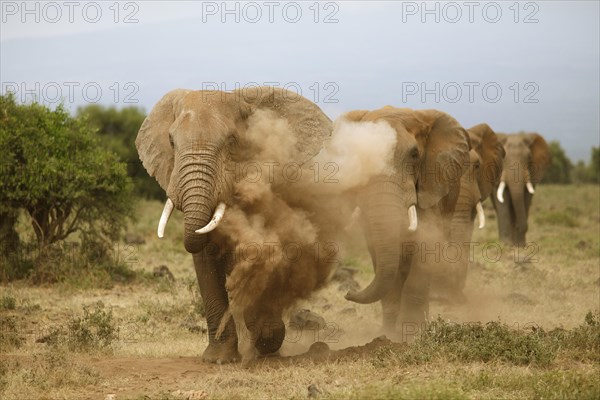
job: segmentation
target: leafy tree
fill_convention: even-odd
[[[587,165],[582,161],[578,162],[574,169],[574,178],[577,182],[586,183],[600,183],[600,147],[593,147],[591,153],[591,160],[589,165]]]
[[[593,147],[592,149],[592,153],[591,164],[589,168],[590,170],[590,178],[591,182],[598,183],[600,183],[600,147]]]
[[[566,184],[571,183],[571,172],[573,165],[558,142],[556,141],[549,142],[549,147],[552,158],[552,162],[544,178],[544,182],[549,183],[555,183]]]
[[[119,110],[114,107],[106,107],[99,105],[89,105],[83,108],[79,108],[77,112],[78,116],[83,117],[96,130],[101,139],[101,143],[107,148],[119,155],[120,159],[126,163],[128,175],[133,179],[136,194],[144,197],[165,200],[165,194],[156,181],[148,175],[139,158],[135,145],[135,139],[145,116],[144,112],[136,107],[127,107]]]
[[[78,231],[83,243],[106,243],[116,238],[132,212],[132,184],[126,173],[126,168],[116,155],[100,146],[96,137],[88,125],[79,119],[72,118],[61,105],[53,111],[40,104],[19,105],[12,94],[0,95],[0,214],[13,217],[3,221],[1,232],[7,237],[15,234],[14,226],[20,209],[24,211],[31,223],[40,256],[51,244],[61,241]]]

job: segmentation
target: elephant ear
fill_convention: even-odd
[[[444,113],[433,110],[417,112],[432,122],[424,126],[430,126],[429,130],[424,132],[418,132],[415,136],[419,144],[425,149],[418,171],[418,190],[417,195],[419,207],[424,209],[429,208],[438,203],[441,199],[450,194],[452,198],[457,197],[459,192],[461,176],[469,160],[470,142],[467,132],[455,119]],[[446,208],[452,208],[449,204]]]
[[[466,130],[470,137],[473,149],[477,152],[481,161],[480,169],[479,182],[478,181],[482,201],[486,199],[490,194],[495,186],[499,184],[500,177],[502,172],[503,161],[505,154],[504,148],[494,131],[487,124],[483,123]]]
[[[250,106],[250,113],[259,110],[269,110],[275,113],[278,117],[286,120],[296,136],[295,153],[292,159],[301,164],[309,160],[321,151],[323,144],[332,135],[332,122],[315,103],[294,92],[280,88],[270,87],[252,87],[237,90],[233,92],[242,97],[243,101]]]
[[[362,120],[365,115],[370,112],[367,110],[352,110],[354,111],[350,111],[343,114],[340,119],[344,119],[348,121],[358,122]],[[390,106],[385,106],[388,107]]]
[[[507,139],[508,139],[508,135],[504,133],[500,133],[496,132],[496,135],[498,140],[503,146],[506,145]]]
[[[155,177],[161,187],[166,191],[168,187],[174,163],[174,153],[169,136],[169,129],[176,119],[176,110],[180,108],[178,105],[191,90],[177,89],[168,93],[162,97],[142,123],[135,142],[140,159],[149,175]]]
[[[549,147],[543,137],[536,133],[530,133],[525,135],[531,152],[531,156],[529,166],[529,170],[530,178],[533,183],[539,183],[542,179],[551,162],[551,155]]]

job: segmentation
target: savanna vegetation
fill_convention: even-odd
[[[498,243],[495,215],[489,201],[484,204],[488,225],[473,234],[473,256],[466,287],[467,304],[451,304],[435,301],[431,304],[428,326],[408,344],[399,344],[378,336],[382,312],[378,304],[363,306],[347,302],[343,297],[355,279],[363,288],[373,274],[358,228],[350,232],[340,257],[342,266],[356,270],[354,278],[337,279],[296,308],[310,310],[320,315],[327,324],[298,330],[290,328],[279,358],[261,359],[248,370],[236,364],[219,366],[202,363],[199,357],[207,344],[203,302],[199,295],[191,258],[184,250],[181,213],[174,213],[164,240],[156,239],[156,224],[162,208],[156,183],[145,175],[132,145],[144,113],[134,108],[118,110],[92,106],[79,110],[74,118],[60,106],[54,112],[36,104],[18,105],[11,96],[0,97],[0,240],[2,244],[0,300],[0,398],[98,399],[115,393],[117,399],[292,398],[371,398],[506,399],[600,398],[600,346],[600,210],[600,193],[597,184],[600,167],[600,148],[593,148],[591,164],[572,164],[558,143],[552,143],[553,163],[544,184],[537,188],[531,212],[528,247],[516,249]],[[294,310],[284,320],[288,326]]]

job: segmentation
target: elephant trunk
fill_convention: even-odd
[[[191,253],[197,253],[202,250],[207,240],[207,236],[196,232],[210,224],[217,207],[218,190],[216,186],[217,179],[215,165],[215,156],[210,154],[195,154],[191,156],[184,156],[181,166],[178,171],[179,176],[178,185],[179,191],[178,196],[184,216],[184,244],[187,251]]]
[[[518,180],[509,180],[508,186],[515,215],[515,221],[513,242],[517,246],[525,246],[525,235],[528,229],[527,218],[527,213],[525,201],[525,182]]]
[[[459,260],[452,260],[450,281],[452,287],[457,293],[462,291],[465,285],[469,262],[470,246],[474,224],[473,199],[474,195],[468,190],[462,189],[468,185],[463,185],[452,217],[451,228],[451,239],[454,245],[461,249]],[[479,207],[481,203],[478,202]]]
[[[388,179],[373,182],[359,202],[363,215],[363,223],[365,224],[367,239],[375,268],[375,276],[372,282],[364,289],[358,292],[351,291],[346,295],[346,299],[362,304],[372,303],[382,299],[393,287],[401,262],[401,239],[403,234],[407,235],[410,229],[416,229],[416,213],[404,206],[406,196],[401,189],[399,183]],[[408,224],[408,216],[412,213],[413,223]],[[415,203],[411,202],[411,206]]]

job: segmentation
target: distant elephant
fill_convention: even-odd
[[[516,134],[498,134],[499,140],[503,144],[506,154],[503,165],[503,172],[499,183],[496,188],[496,195],[492,199],[497,215],[498,226],[500,239],[505,243],[522,247],[526,245],[526,233],[528,229],[527,221],[532,198],[535,191],[535,185],[541,181],[551,162],[551,155],[548,145],[542,136],[536,133],[518,133]]]
[[[494,187],[499,183],[505,151],[496,134],[487,124],[483,123],[467,129],[471,145],[469,164],[461,178],[460,192],[458,200],[451,219],[450,242],[458,248],[457,257],[445,260],[448,264],[449,271],[441,270],[437,278],[438,284],[441,289],[446,291],[451,300],[461,302],[465,300],[463,292],[466,280],[469,262],[470,246],[474,225],[475,216],[478,216],[480,230],[485,224],[485,216],[482,203],[492,192]]]
[[[225,316],[229,303],[226,281],[232,271],[232,257],[236,244],[220,233],[223,224],[227,224],[226,208],[234,212],[242,200],[236,198],[234,186],[237,175],[229,172],[236,171],[236,164],[253,160],[254,155],[244,138],[251,128],[253,118],[261,112],[271,119],[284,122],[285,128],[290,130],[294,146],[287,160],[301,164],[319,152],[323,143],[331,134],[331,121],[315,104],[293,92],[271,87],[255,87],[231,92],[210,91],[174,90],[166,94],[154,107],[141,126],[136,141],[138,153],[149,175],[154,176],[168,196],[158,227],[158,236],[162,238],[168,220],[174,207],[184,213],[184,248],[192,254],[201,295],[204,302],[208,328],[209,344],[202,356],[204,361],[220,363],[239,360],[238,341],[234,320]],[[268,326],[268,331],[259,331],[253,344],[260,353],[270,353],[279,350],[285,335],[285,328],[282,319],[283,308],[288,304],[277,302],[277,292],[268,292],[263,295],[276,297],[264,308],[258,303],[244,317],[247,325]],[[330,270],[296,269],[292,272],[302,273],[303,285],[293,295],[306,296],[326,280]],[[274,277],[274,285],[288,276]],[[252,293],[256,299],[264,293]],[[284,286],[281,291],[290,290]]]
[[[383,309],[383,329],[387,332],[395,332],[398,321],[412,325],[423,322],[428,311],[430,272],[426,259],[420,256],[421,245],[428,241],[439,243],[450,230],[451,218],[458,201],[461,178],[469,160],[469,139],[466,131],[454,118],[438,110],[416,110],[388,106],[374,111],[351,111],[341,117],[347,120],[366,124],[383,120],[395,130],[397,139],[393,162],[393,171],[372,178],[357,194],[357,203],[360,209],[360,219],[375,270],[374,279],[364,290],[347,292],[346,299],[363,304],[381,301]]]

